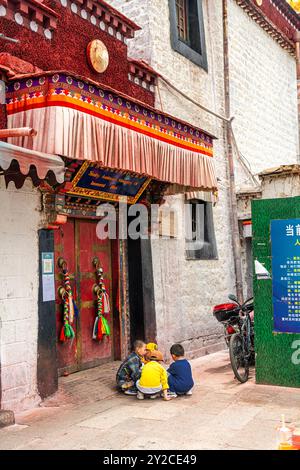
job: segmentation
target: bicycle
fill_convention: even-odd
[[[231,336],[229,346],[230,358],[231,364],[235,377],[242,383],[248,382],[250,365],[255,364],[254,337],[254,322],[251,316],[251,312],[253,312],[253,299],[251,298],[241,305],[235,296],[229,296],[230,299],[237,303],[240,309],[239,313],[239,317],[237,321],[237,327],[238,331]]]

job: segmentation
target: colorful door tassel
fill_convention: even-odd
[[[64,298],[64,324],[61,331],[60,337],[60,341],[64,342],[70,339],[74,339],[75,337],[75,333],[73,329],[71,324],[69,322],[69,311],[68,300]]]
[[[93,334],[93,339],[98,341],[102,340],[104,336],[110,337],[111,333],[110,327],[108,321],[103,314],[110,314],[110,304],[109,297],[104,284],[103,275],[103,271],[101,268],[97,270],[98,279],[97,298],[97,316],[94,323]]]
[[[69,273],[68,273],[67,269],[63,269],[64,281],[65,286],[65,290],[68,296],[69,312],[69,319],[70,323],[73,323],[74,319],[74,315],[77,319],[79,312],[77,306],[75,302],[71,286]]]
[[[74,319],[74,317],[78,317],[79,312],[74,299],[72,290],[70,282],[70,277],[68,272],[66,268],[63,269],[64,281],[64,293],[62,297],[64,305],[64,316],[63,320],[64,324],[61,331],[60,337],[60,341],[65,342],[70,339],[71,340],[75,338],[75,334],[74,330],[72,326]]]

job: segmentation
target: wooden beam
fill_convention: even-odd
[[[28,137],[33,137],[37,135],[37,131],[35,129],[27,127],[22,128],[2,129],[0,129],[0,138],[21,137],[30,136]]]

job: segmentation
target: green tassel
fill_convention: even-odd
[[[65,324],[65,334],[66,338],[71,339],[69,338],[74,338],[75,336],[74,330],[73,329],[71,325],[69,324]]]
[[[65,336],[68,340],[70,338],[70,334],[69,325],[67,324],[65,324]]]
[[[69,325],[71,337],[73,339],[75,337],[75,333],[71,325]]]
[[[104,327],[105,330],[105,334],[108,336],[110,336],[111,332],[110,333],[110,328],[108,322],[106,318],[102,316],[102,320]]]

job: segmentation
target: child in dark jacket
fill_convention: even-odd
[[[167,372],[168,372],[169,395],[172,397],[176,397],[178,395],[191,395],[194,384],[191,367],[190,363],[184,358],[185,352],[183,346],[179,344],[175,344],[170,348],[170,353],[174,362],[171,365]]]
[[[137,391],[136,384],[137,380],[141,377],[142,361],[146,353],[146,345],[143,341],[137,340],[134,344],[134,352],[131,353],[121,365],[117,373],[116,378],[117,385],[120,391],[122,391],[127,395],[137,395]]]

